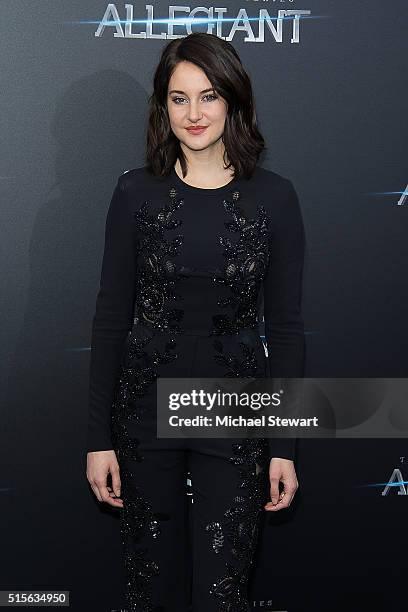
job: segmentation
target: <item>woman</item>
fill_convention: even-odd
[[[232,45],[212,34],[196,33],[170,42],[164,50],[154,78],[154,90],[150,102],[147,137],[147,165],[121,174],[114,191],[107,217],[101,279],[92,331],[87,477],[98,500],[120,508],[126,575],[126,598],[130,610],[187,612],[191,586],[193,612],[240,612],[249,610],[247,587],[257,539],[260,511],[278,511],[290,505],[298,485],[294,466],[294,439],[158,439],[156,433],[156,377],[259,377],[269,376],[299,377],[303,376],[304,338],[301,307],[304,231],[297,195],[290,180],[256,165],[265,144],[257,126],[251,83]],[[189,537],[186,473],[191,473],[193,495],[192,542]],[[263,294],[265,329],[268,350],[267,360],[260,337],[258,312]],[[285,488],[279,495],[279,482]]]

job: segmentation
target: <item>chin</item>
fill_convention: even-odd
[[[200,150],[216,144],[222,136],[222,133],[218,136],[212,136],[206,133],[205,137],[199,137],[192,135],[186,139],[185,138],[180,139],[185,145],[194,150]]]
[[[212,143],[201,143],[194,146],[194,144],[188,143],[184,143],[186,147],[193,151],[197,151],[204,150],[209,147]]]

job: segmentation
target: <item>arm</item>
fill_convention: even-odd
[[[280,205],[276,218],[272,218],[270,232],[270,260],[264,283],[264,308],[265,334],[268,351],[269,376],[273,378],[284,377],[303,378],[304,364],[304,326],[301,311],[302,283],[305,244],[304,227],[298,197],[291,181],[286,179],[287,189]],[[269,456],[294,460],[296,442],[296,438],[269,438]]]
[[[136,259],[134,225],[126,192],[120,176],[113,193],[106,218],[105,239],[99,290],[96,301],[96,307],[92,327],[90,368],[89,373],[89,407],[87,437],[87,452],[112,449],[110,425],[111,407],[125,340],[133,324],[135,292]]]

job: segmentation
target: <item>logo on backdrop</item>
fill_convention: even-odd
[[[401,196],[397,204],[400,205],[404,205],[407,203],[408,191],[408,184],[407,186],[403,192],[401,192]]]
[[[207,32],[224,38],[228,41],[233,40],[236,32],[245,32],[244,42],[263,43],[266,36],[278,43],[285,42],[300,43],[300,19],[311,18],[311,11],[298,9],[279,9],[275,15],[271,15],[266,8],[256,9],[256,16],[248,13],[246,8],[239,8],[233,16],[225,7],[207,7],[200,6],[192,9],[188,6],[172,5],[168,6],[168,17],[155,16],[155,7],[149,4],[145,5],[146,12],[142,14],[142,7],[138,6],[137,14],[133,4],[123,4],[109,3],[101,20],[97,22],[98,26],[95,32],[95,37],[101,37],[107,28],[115,38],[140,39],[168,39],[179,38],[192,33],[192,25],[198,25],[207,24]],[[288,6],[293,6],[293,0],[287,0]]]
[[[394,468],[387,483],[386,481],[385,485],[380,495],[385,496],[391,494],[404,495],[408,494],[407,486],[408,482],[404,480],[402,466],[399,468]],[[405,456],[400,456],[400,463],[404,464],[405,460]]]
[[[392,469],[388,481],[368,484],[362,486],[372,487],[380,489],[381,495],[384,496],[393,495],[404,496],[408,495],[408,481],[404,479],[404,473],[408,468],[404,466],[408,461],[405,462],[405,456],[400,456],[399,460],[401,465]]]

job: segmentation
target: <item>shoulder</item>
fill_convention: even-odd
[[[118,184],[119,188],[123,191],[127,191],[135,187],[140,187],[150,182],[155,180],[155,177],[149,173],[146,166],[141,166],[139,167],[130,169],[123,172],[118,178]]]
[[[298,195],[292,181],[289,178],[271,170],[257,166],[250,180],[255,188],[253,190],[258,199],[263,202],[267,210],[275,220],[279,219],[299,216],[300,212],[300,207]]]
[[[288,178],[274,171],[258,166],[257,165],[250,180],[258,187],[262,190],[267,189],[271,195],[286,199],[295,190],[292,181]]]
[[[140,184],[140,182],[145,182],[147,178],[147,172],[144,165],[137,168],[132,168],[129,170],[125,170],[118,178],[118,186],[122,191],[126,191],[131,188],[135,185]]]

